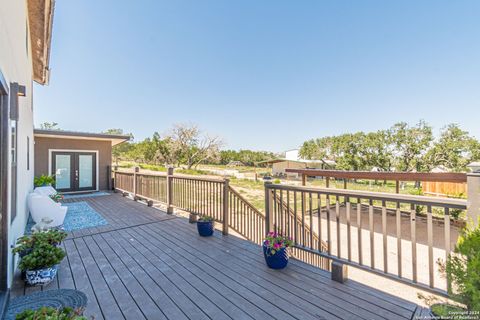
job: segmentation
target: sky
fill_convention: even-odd
[[[422,119],[431,124],[437,132],[448,123],[456,123],[480,139],[480,1],[441,1],[303,0],[299,1],[283,0],[140,0],[136,1],[84,0],[80,1],[56,0],[50,65],[51,71],[50,85],[44,87],[37,85],[34,92],[35,123],[58,122],[61,129],[94,132],[100,132],[110,128],[121,128],[141,140],[155,133],[166,134],[175,123],[197,124],[207,134],[221,136],[226,148],[280,151],[298,147],[307,139],[350,132],[384,129],[401,120],[413,124]]]

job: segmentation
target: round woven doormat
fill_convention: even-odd
[[[35,293],[15,298],[10,301],[5,320],[15,320],[15,315],[29,309],[35,310],[45,306],[55,308],[70,307],[74,309],[83,308],[87,305],[87,296],[82,292],[77,290],[67,289],[60,289],[56,290],[49,290]]]

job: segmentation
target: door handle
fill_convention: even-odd
[[[78,175],[78,170],[75,170],[76,181],[77,179],[78,181],[79,173]]]

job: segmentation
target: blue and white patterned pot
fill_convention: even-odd
[[[57,273],[58,269],[58,265],[55,265],[55,266],[47,268],[40,269],[34,270],[27,270],[25,276],[26,282],[30,285],[34,286],[41,285],[45,285],[51,282],[55,277]]]

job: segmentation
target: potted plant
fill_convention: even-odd
[[[20,270],[25,271],[26,282],[30,285],[44,285],[50,283],[56,276],[58,269],[58,264],[62,261],[65,256],[65,252],[60,248],[45,242],[39,242],[34,245],[30,253],[26,254],[21,260],[19,264]]]
[[[20,237],[17,239],[15,248],[12,250],[14,254],[18,253],[21,258],[30,253],[33,249],[35,245],[43,242],[55,246],[59,246],[63,240],[67,237],[68,233],[62,230],[53,229],[43,232],[38,232]]]
[[[480,311],[480,227],[474,228],[467,228],[463,231],[458,240],[453,253],[450,254],[446,262],[439,261],[440,271],[445,274],[452,285],[452,292],[449,297],[467,308],[462,311],[461,307],[446,303],[436,303],[431,305],[431,310],[434,315],[445,318],[460,314],[472,314]]]
[[[214,227],[213,222],[214,224],[213,218],[207,216],[203,216],[198,219],[197,224],[197,228],[199,235],[204,237],[211,236],[212,236],[214,231]]]
[[[49,196],[53,201],[54,201],[58,203],[59,202],[64,199],[64,196],[63,195],[58,193],[55,193]]]
[[[294,244],[290,237],[286,237],[276,232],[269,232],[265,238],[263,242],[263,251],[266,263],[269,268],[276,269],[282,269],[286,267],[288,263],[289,256],[288,251],[288,247],[290,247]]]
[[[74,309],[67,307],[57,309],[50,307],[42,307],[41,309],[35,310],[28,309],[16,315],[16,320],[86,320],[88,319],[82,315],[84,310],[78,309],[74,310]]]
[[[42,175],[38,177],[35,177],[34,179],[34,183],[35,187],[50,186],[54,184],[55,182],[55,180],[54,176]]]

